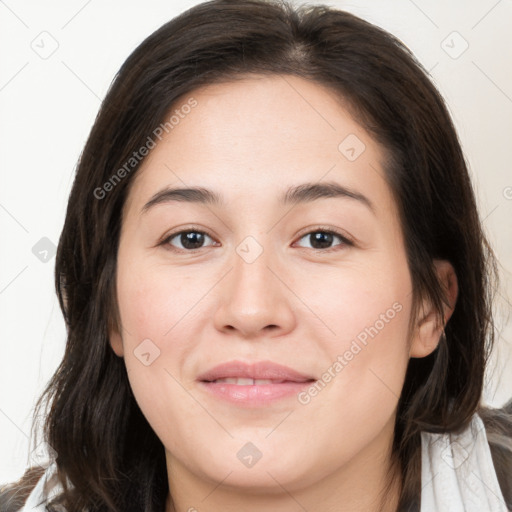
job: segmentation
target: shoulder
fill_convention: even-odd
[[[52,463],[45,467],[38,466],[29,468],[18,481],[0,487],[0,511],[5,512],[46,512],[45,506],[47,499],[55,496],[62,489],[56,478],[56,464]]]
[[[458,511],[462,503],[466,510],[504,512],[512,510],[512,400],[503,407],[498,409],[482,407],[474,414],[468,424],[458,431],[441,433],[422,432],[422,510],[434,510],[447,508]]]
[[[478,413],[484,424],[492,458],[498,480],[508,508],[512,510],[512,399],[506,405],[501,408],[493,409],[495,408],[482,407]]]
[[[23,475],[18,481],[8,484],[0,486],[0,510],[3,512],[17,512],[23,507],[28,497],[35,487],[42,476],[45,472],[45,468],[37,466],[27,469]]]

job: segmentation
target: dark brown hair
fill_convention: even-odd
[[[170,21],[147,38],[125,61],[106,95],[79,162],[56,258],[56,289],[67,326],[68,339],[64,357],[38,404],[48,404],[45,427],[46,439],[57,453],[58,473],[65,491],[56,501],[70,511],[163,511],[168,489],[164,449],[134,400],[123,361],[112,352],[108,340],[109,326],[120,326],[115,291],[116,262],[123,206],[138,165],[99,200],[93,191],[105,184],[167,117],[171,108],[198,87],[254,74],[292,74],[328,87],[347,106],[354,117],[390,154],[384,171],[399,208],[413,286],[414,314],[422,297],[430,299],[442,318],[443,293],[432,261],[437,258],[450,261],[455,268],[459,289],[457,305],[437,349],[428,357],[410,360],[396,418],[393,458],[402,480],[399,511],[419,511],[421,484],[421,431],[438,432],[456,431],[467,426],[473,414],[479,411],[487,424],[497,472],[508,506],[512,508],[510,447],[512,404],[495,412],[481,407],[484,370],[494,339],[491,305],[497,267],[481,226],[464,156],[447,108],[422,66],[399,40],[383,30],[347,12],[319,5],[294,7],[289,3],[258,0],[216,0],[199,4]]]

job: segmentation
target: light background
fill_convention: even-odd
[[[65,329],[54,291],[53,276],[55,259],[50,248],[58,243],[75,166],[101,102],[114,75],[132,50],[147,36],[178,13],[200,2],[151,0],[101,2],[97,0],[45,1],[0,0],[0,169],[2,184],[0,191],[0,309],[0,483],[17,479],[31,460],[29,438],[34,403],[63,356]],[[484,398],[486,403],[500,407],[512,394],[512,325],[507,316],[510,310],[512,255],[511,221],[512,217],[512,0],[435,1],[417,0],[324,1],[358,15],[394,33],[412,50],[427,69],[446,100],[456,124],[471,170],[485,227],[501,264],[502,285],[497,306],[500,339],[488,376]]]

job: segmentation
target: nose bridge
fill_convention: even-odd
[[[262,307],[263,304],[269,304],[270,298],[275,297],[274,288],[275,283],[270,283],[275,277],[269,269],[273,267],[273,260],[275,263],[276,258],[272,256],[268,239],[263,240],[261,235],[257,237],[250,235],[245,238],[236,246],[232,261],[234,269],[233,268],[232,284],[233,300],[238,299],[237,301],[240,305],[245,303],[248,308]]]
[[[237,329],[245,336],[255,335],[263,329],[271,327],[280,331],[290,329],[294,321],[292,310],[289,303],[290,298],[286,293],[286,288],[276,276],[276,270],[279,266],[277,259],[270,249],[269,242],[265,237],[257,235],[244,238],[235,248],[235,252],[231,259],[233,269],[230,273],[229,284],[222,298],[222,303],[216,313],[215,321],[218,329]]]

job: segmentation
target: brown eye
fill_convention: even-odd
[[[183,250],[191,250],[203,248],[205,240],[208,239],[213,240],[207,234],[201,231],[195,230],[189,230],[176,233],[167,238],[163,243],[168,244],[178,249]]]
[[[351,242],[340,234],[333,231],[327,230],[315,230],[317,231],[312,231],[303,236],[300,240],[307,239],[311,245],[311,249],[321,250],[325,249],[327,250],[332,249],[337,246],[352,245]],[[337,239],[342,242],[334,245],[332,243]],[[299,245],[303,247],[304,245]]]

